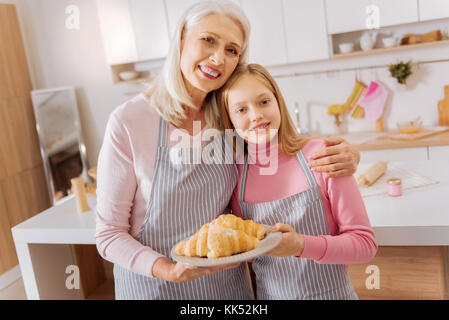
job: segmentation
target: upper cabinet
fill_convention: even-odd
[[[169,30],[170,39],[172,38],[176,27],[178,22],[182,15],[189,7],[198,2],[201,2],[201,0],[165,0],[166,7],[168,20]],[[147,1],[152,2],[153,0]]]
[[[326,59],[330,57],[329,47],[332,42],[329,35],[365,30],[369,28],[373,21],[378,21],[380,27],[385,27],[422,21],[449,17],[449,0],[232,0],[244,10],[251,24],[251,33],[249,47],[249,61],[269,66]],[[182,15],[189,6],[205,0],[97,0],[99,21],[103,37],[107,60],[110,65],[118,65],[147,60],[161,59],[166,56],[175,29]]]
[[[367,8],[370,4],[370,0],[326,0],[327,29],[329,34],[332,34],[348,32],[366,29],[366,20],[367,14],[366,12]]]
[[[326,10],[328,29],[329,34],[341,33],[368,29],[369,21],[378,19],[379,23],[379,27],[383,27],[414,22],[418,21],[418,0],[326,0]],[[376,6],[378,11],[371,10],[370,6]]]
[[[170,41],[168,33],[168,29],[165,11],[164,0],[130,0],[130,6],[136,42],[138,56],[140,60],[147,60],[163,58],[167,55]]]
[[[249,49],[249,62],[261,64],[265,66],[282,64],[287,63],[286,44],[283,19],[282,1],[276,0],[241,0],[241,6],[249,19],[251,26],[251,31]]]
[[[99,21],[103,39],[107,62],[111,65],[161,58],[165,57],[168,51],[169,41],[166,17],[165,12],[164,0],[153,0],[149,1],[143,0],[97,0],[97,5]]]
[[[449,0],[419,0],[419,16],[421,21],[433,20],[434,19],[449,18]]]
[[[325,59],[329,59],[329,54],[328,37],[326,27],[325,11],[324,0],[283,0],[285,31],[287,42],[287,63],[301,62]]]
[[[101,0],[97,0],[98,16],[103,39],[103,43],[108,64],[116,64],[137,61],[137,49],[132,24],[128,0],[119,0],[113,1]]]
[[[418,20],[418,2],[415,0],[371,0],[371,4],[378,6],[379,10],[379,19],[380,27],[383,27],[401,24],[417,22]]]

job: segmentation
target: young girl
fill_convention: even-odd
[[[257,299],[358,299],[349,278],[345,265],[369,262],[377,253],[377,244],[354,176],[331,178],[320,172],[312,172],[308,165],[309,157],[324,145],[320,139],[304,139],[297,134],[279,89],[273,78],[262,66],[255,64],[246,64],[238,67],[228,81],[217,93],[216,99],[221,109],[224,128],[234,129],[245,142],[244,161],[238,162],[239,182],[233,193],[231,204],[234,213],[262,224],[272,225],[271,230],[283,232],[283,238],[280,244],[266,256],[255,258],[252,264],[256,277]]]

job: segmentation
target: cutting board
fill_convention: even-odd
[[[384,139],[395,140],[410,141],[417,140],[425,138],[443,133],[448,132],[449,132],[449,127],[442,129],[428,129],[422,128],[419,132],[415,133],[401,133],[398,131],[393,133],[378,137],[377,139]]]
[[[444,88],[445,95],[444,99],[439,101],[438,104],[439,126],[449,126],[449,85],[446,85]]]

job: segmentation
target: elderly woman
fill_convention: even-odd
[[[253,293],[246,263],[222,267],[193,267],[172,261],[169,257],[171,248],[178,242],[191,235],[205,223],[212,220],[225,211],[237,182],[237,171],[234,164],[201,163],[189,164],[172,161],[175,149],[204,144],[201,136],[207,128],[221,129],[220,113],[210,100],[210,93],[222,87],[239,63],[246,62],[249,36],[249,22],[240,8],[229,0],[200,2],[188,9],[179,22],[163,70],[148,90],[120,106],[110,115],[98,162],[97,215],[96,239],[98,251],[103,258],[114,263],[115,290],[117,299],[253,299]],[[343,140],[328,140],[330,146],[317,155],[318,170],[334,171],[330,175],[353,174],[359,158],[358,152]],[[188,136],[181,144],[171,137]],[[220,139],[216,138],[208,143],[214,143]]]

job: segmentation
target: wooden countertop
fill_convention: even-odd
[[[417,140],[405,141],[386,139],[376,139],[382,135],[386,135],[390,133],[394,133],[395,131],[391,130],[389,131],[385,131],[381,133],[372,131],[373,132],[356,132],[342,135],[340,136],[356,147],[359,151],[376,150],[388,149],[411,148],[435,146],[445,146],[449,145],[449,132],[443,133]]]

